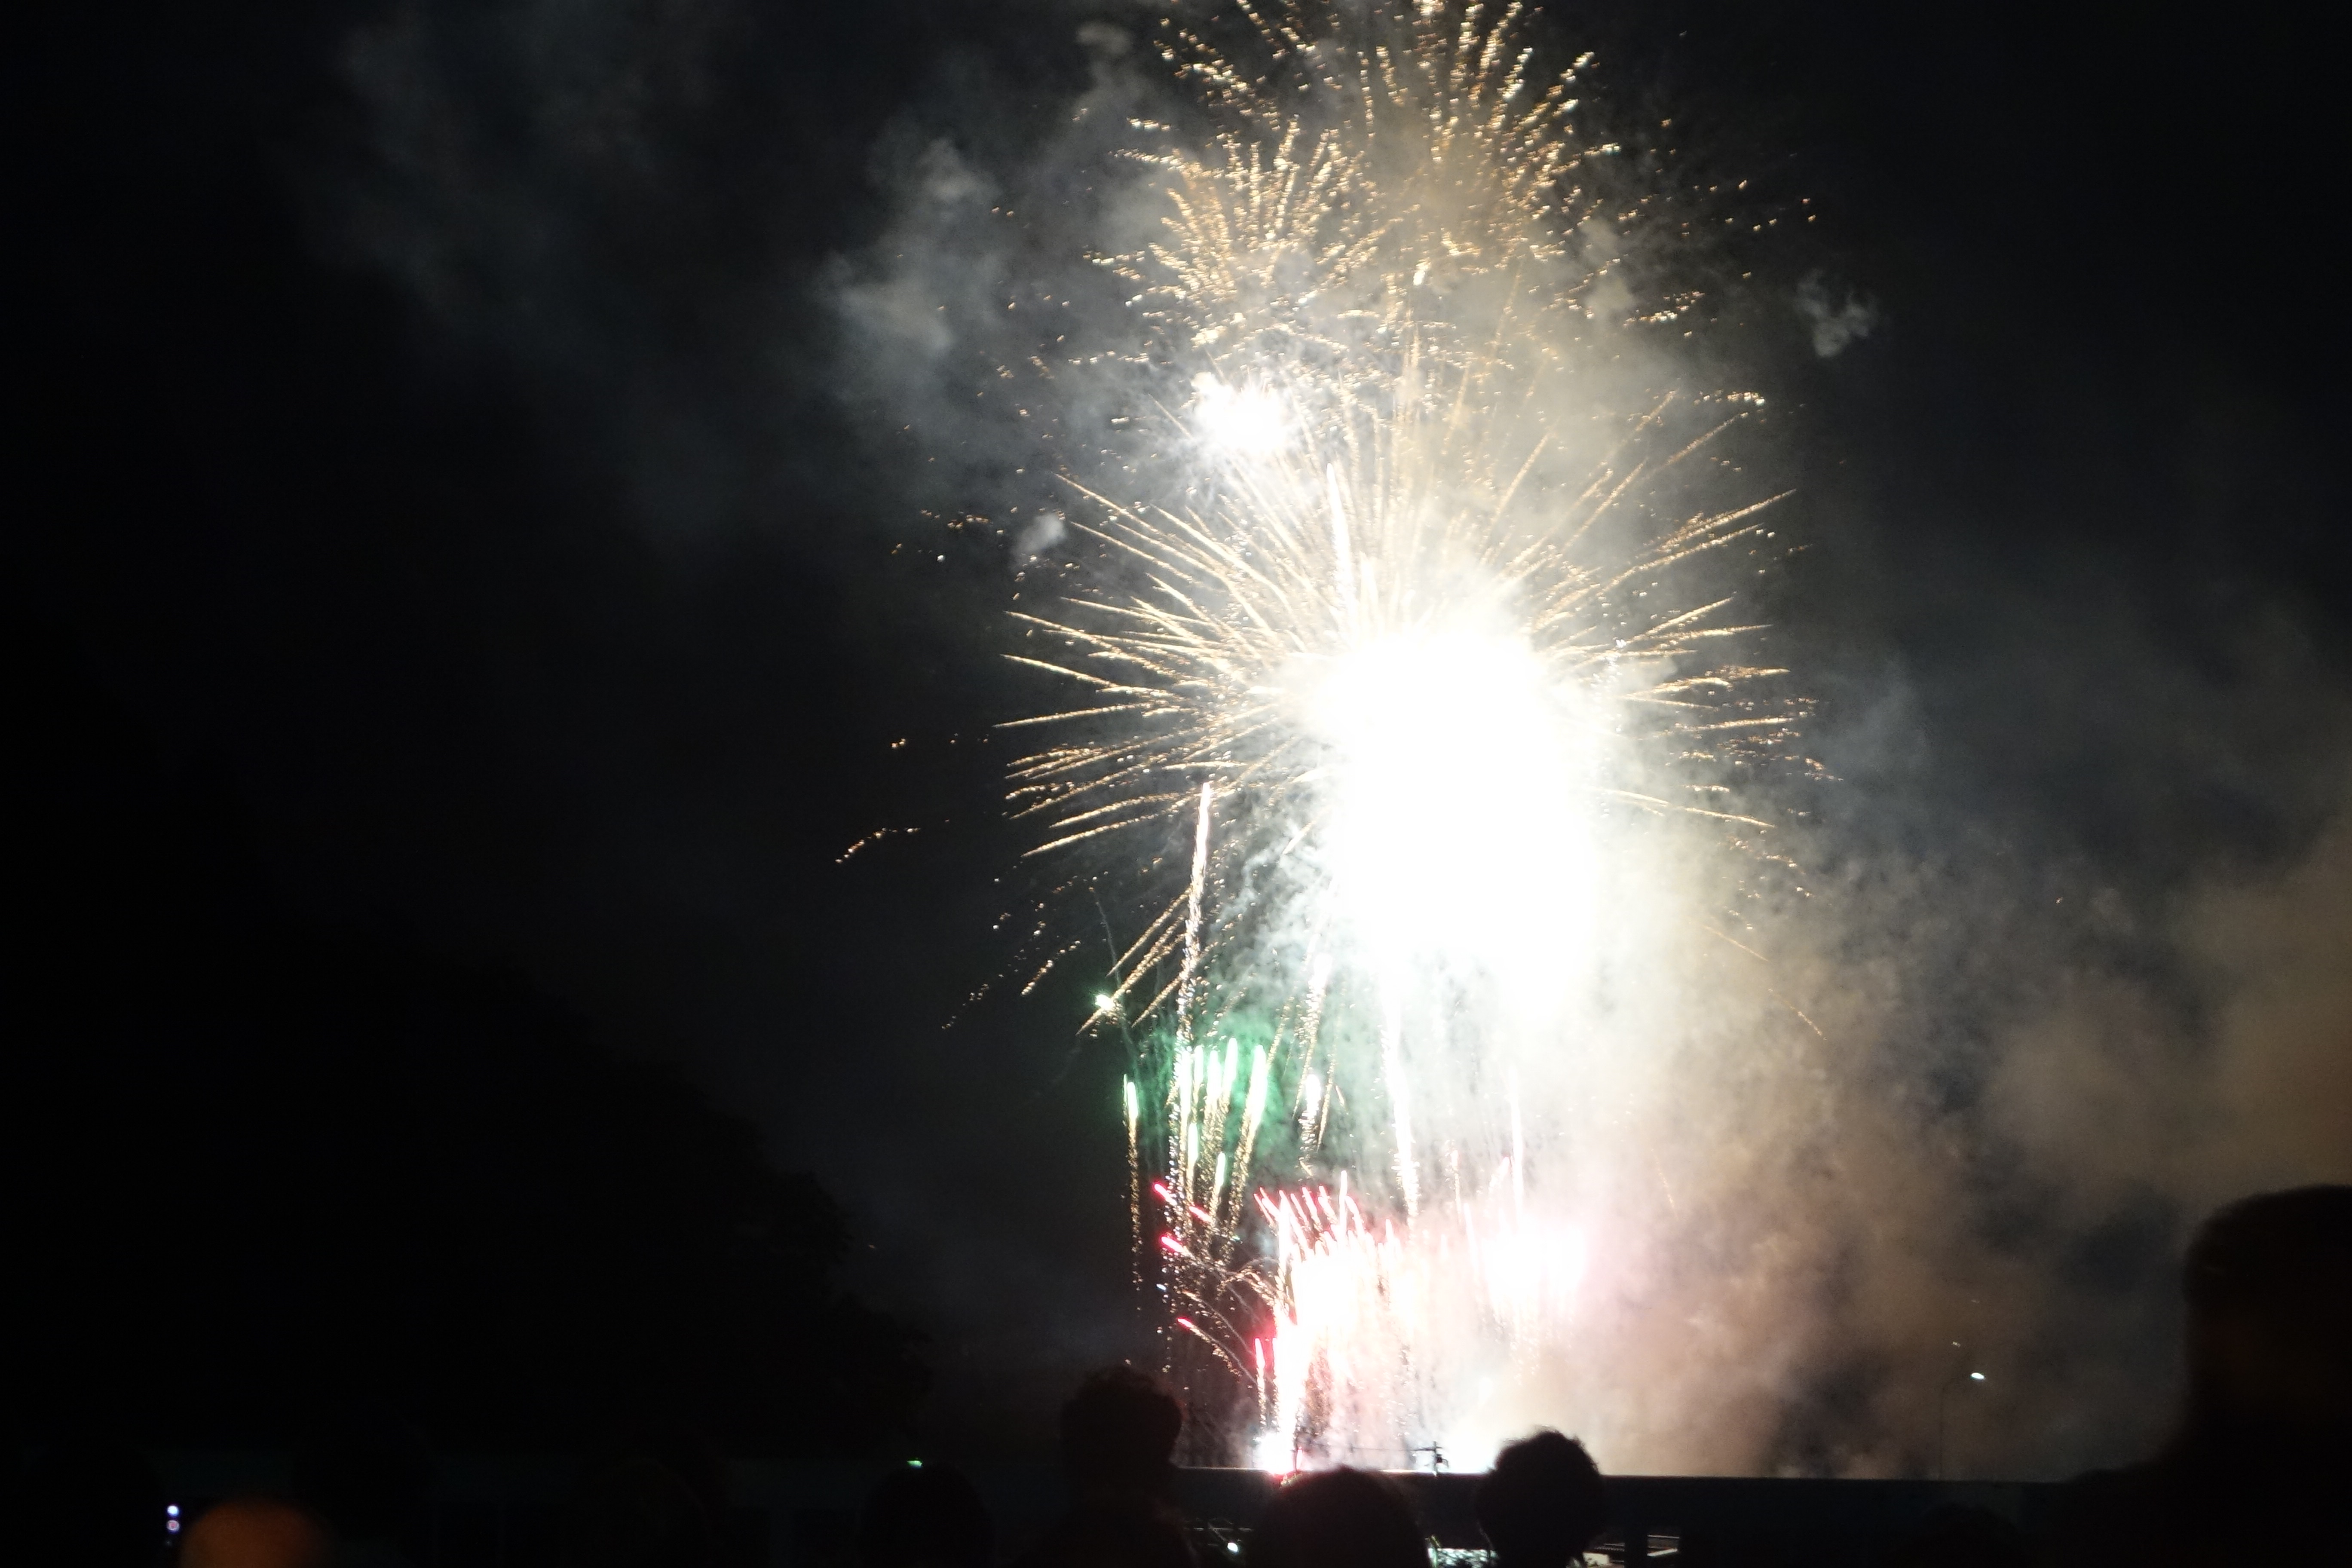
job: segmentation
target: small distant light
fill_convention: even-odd
[[[920,1469],[923,1466],[923,1462],[919,1459],[911,1459],[908,1461],[908,1468]]]
[[[179,1517],[180,1510],[177,1505],[167,1505],[165,1510],[168,1517],[175,1519]]]
[[[1227,1542],[1226,1550],[1229,1554],[1239,1554],[1241,1551],[1241,1545],[1235,1542]]]
[[[1980,1372],[1973,1372],[1969,1374],[1972,1381],[1981,1382],[1986,1380],[1986,1374]]]

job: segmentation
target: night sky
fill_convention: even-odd
[[[835,1194],[857,1241],[851,1283],[928,1336],[928,1431],[975,1445],[1026,1443],[1075,1369],[1131,1349],[1114,1048],[1076,1034],[1095,982],[1081,955],[1023,1001],[1027,827],[1004,820],[1001,722],[1038,700],[1003,663],[1012,564],[991,527],[946,530],[944,514],[1005,520],[1006,479],[886,398],[860,376],[842,303],[894,224],[893,149],[948,142],[974,169],[1017,169],[1087,88],[1104,34],[1157,15],[1117,1],[761,5],[743,0],[419,0],[418,5],[44,8],[9,54],[15,124],[8,589],[16,769],[69,795],[100,710],[163,795],[202,793],[290,926],[512,973],[623,1057],[667,1065]],[[1909,957],[1917,984],[1854,1055],[1940,1138],[1999,1166],[2011,1146],[1983,1112],[2003,1049],[2087,973],[2141,999],[2189,1060],[2231,1005],[2181,958],[2184,929],[2240,895],[2323,955],[2352,944],[2342,833],[2352,697],[2338,196],[2346,152],[2332,57],[2291,9],[1957,9],[1819,4],[1556,5],[1538,27],[1549,48],[1599,51],[1601,110],[1628,128],[1664,121],[1716,180],[1753,179],[1758,211],[1813,213],[1739,253],[1758,279],[1721,353],[1773,399],[1772,449],[1796,491],[1780,528],[1806,547],[1759,592],[1775,649],[1815,698],[1831,872],[1966,889]],[[2084,1290],[2153,1289],[2208,1186],[2125,1171],[2085,1182],[2079,1207],[1975,1174],[1960,1184],[1983,1247],[2084,1272]],[[202,969],[212,926],[77,925],[109,964]],[[18,920],[80,886],[81,849],[17,821]],[[2352,1012],[2318,968],[2273,976],[2332,1062],[2352,1054]],[[68,993],[20,978],[10,1052],[78,1050]],[[2336,1066],[2292,1172],[2345,1179],[2352,1111]],[[1803,279],[1874,322],[1832,356],[1815,353],[1795,294]],[[2026,1466],[2105,1460],[2103,1436],[2027,1449]],[[116,856],[126,909],[163,884]],[[2270,1136],[2258,1109],[2224,1130],[2234,1149]],[[2160,1322],[2130,1352],[2161,1369]]]

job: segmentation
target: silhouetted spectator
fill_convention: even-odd
[[[2185,1263],[2187,1397],[2183,1421],[2174,1438],[2154,1460],[2129,1468],[2084,1477],[2063,1497],[2048,1547],[2053,1563],[2095,1568],[2261,1560],[2284,1563],[2352,1564],[2352,1186],[2315,1186],[2245,1199],[2210,1217],[2192,1242]]]
[[[1580,1442],[1548,1429],[1504,1447],[1474,1494],[1476,1518],[1495,1553],[1496,1568],[1559,1568],[1581,1555],[1607,1522],[1608,1499],[1598,1468]]]
[[[205,1510],[184,1533],[178,1554],[178,1568],[327,1568],[332,1552],[329,1531],[305,1510],[290,1503],[268,1498],[240,1498],[223,1501]]]
[[[1985,1508],[1947,1504],[1932,1509],[1898,1540],[1886,1560],[1887,1568],[2027,1568],[2030,1553],[2023,1535],[2012,1523]]]
[[[1247,1568],[1430,1568],[1427,1543],[1403,1495],[1385,1479],[1365,1471],[1342,1468],[1297,1475],[1282,1486],[1262,1513],[1248,1541]]]
[[[433,1471],[432,1456],[421,1434],[388,1414],[357,1408],[309,1433],[295,1453],[291,1475],[294,1498],[333,1532],[336,1568],[401,1568],[421,1558]]]
[[[984,1568],[993,1555],[994,1528],[984,1501],[968,1478],[952,1467],[929,1464],[897,1468],[887,1474],[870,1495],[860,1516],[856,1550],[860,1568]]]
[[[110,1443],[65,1442],[40,1456],[18,1479],[9,1509],[4,1562],[42,1568],[148,1568],[156,1562],[166,1534],[163,1487],[152,1464],[141,1454]]]
[[[1166,1499],[1185,1415],[1182,1403],[1154,1376],[1131,1367],[1113,1366],[1090,1374],[1060,1412],[1060,1459],[1073,1498],[1071,1508],[1034,1551],[1022,1560],[1022,1568],[1192,1568],[1190,1535]]]
[[[1090,1374],[1063,1408],[1060,1416],[1061,1456],[1065,1475],[1078,1498],[1111,1493],[1158,1496],[1165,1494],[1172,1471],[1172,1458],[1186,1415],[1181,1402],[1154,1376],[1129,1366],[1113,1366]]]
[[[573,1510],[569,1557],[575,1568],[706,1568],[712,1559],[712,1531],[705,1510],[685,1481],[658,1460],[637,1455],[603,1467],[590,1477]]]

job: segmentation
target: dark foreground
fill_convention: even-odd
[[[2032,1532],[2058,1489],[2041,1484],[1620,1476],[1608,1481],[1612,1514],[1602,1542],[1611,1560],[1672,1563],[1689,1555],[1736,1563],[1804,1563],[1808,1568],[1862,1568],[1885,1561],[1893,1544],[1933,1510],[1947,1505],[1986,1509]],[[555,1568],[563,1559],[563,1519],[577,1483],[577,1465],[559,1458],[447,1457],[441,1462],[418,1568]],[[858,1511],[882,1472],[874,1465],[738,1463],[730,1467],[726,1486],[732,1507],[720,1538],[720,1568],[851,1568]],[[1250,1469],[1185,1469],[1175,1478],[1174,1497],[1199,1532],[1203,1564],[1232,1556],[1276,1486],[1276,1478]],[[1038,1463],[975,1467],[969,1471],[996,1518],[1001,1542],[1016,1552],[1041,1536],[1066,1505],[1066,1489],[1055,1466]],[[282,1485],[286,1460],[269,1453],[182,1453],[163,1458],[167,1489],[183,1518],[193,1518],[209,1500]],[[1409,1492],[1430,1536],[1443,1547],[1470,1552],[1485,1545],[1471,1507],[1475,1474],[1401,1474],[1392,1478]]]

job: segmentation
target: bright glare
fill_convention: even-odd
[[[1192,413],[1194,428],[1205,441],[1219,451],[1234,456],[1263,457],[1280,450],[1288,444],[1291,434],[1289,415],[1282,398],[1270,389],[1255,385],[1234,387],[1204,372],[1193,377],[1196,400]]]
[[[1328,847],[1335,902],[1374,953],[1393,961],[1416,956],[1467,961],[1504,979],[1531,964],[1556,970],[1561,952],[1580,944],[1595,856],[1584,811],[1590,761],[1580,757],[1570,710],[1524,639],[1485,630],[1399,635],[1379,639],[1334,661],[1308,700],[1310,726],[1330,747]]]

